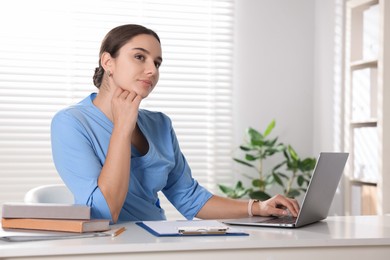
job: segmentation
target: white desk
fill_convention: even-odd
[[[184,260],[233,259],[237,260],[258,259],[301,259],[329,260],[342,259],[390,259],[390,216],[361,216],[357,217],[330,217],[325,221],[297,229],[265,228],[255,228],[241,227],[251,235],[247,236],[199,237],[167,237],[163,238],[155,237],[133,223],[126,223],[127,230],[116,238],[107,237],[31,242],[8,242],[0,241],[0,259],[66,259],[70,258],[81,259],[177,259]]]

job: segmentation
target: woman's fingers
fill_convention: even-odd
[[[124,91],[122,88],[118,87],[117,87],[114,92],[113,98],[114,97],[119,98]]]
[[[261,209],[262,215],[266,216],[267,215],[274,215],[279,216],[288,215],[289,213],[296,218],[299,212],[299,206],[298,202],[294,199],[288,198],[281,195],[277,195],[265,201],[260,203],[260,207]]]
[[[128,91],[121,88],[117,87],[113,95],[111,102],[112,110],[113,122],[115,126],[121,128],[125,132],[131,133],[135,127],[138,115],[138,111],[142,98],[136,92],[132,91]]]
[[[123,100],[133,101],[138,95],[135,91],[130,92],[119,87],[116,88],[114,96],[115,97],[119,98]]]
[[[127,93],[126,99],[129,99],[129,101],[134,101],[134,100],[137,95],[138,94],[134,92],[130,92],[126,91]]]

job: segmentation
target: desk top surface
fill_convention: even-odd
[[[263,248],[287,248],[349,246],[390,246],[390,216],[352,216],[350,217],[328,217],[326,220],[296,229],[252,227],[237,227],[250,234],[249,236],[171,237],[155,237],[134,223],[127,223],[119,226],[126,226],[127,230],[117,237],[101,237],[31,242],[8,242],[0,241],[0,257],[59,255],[98,253],[122,253],[160,251],[213,250]]]

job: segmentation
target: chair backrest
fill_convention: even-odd
[[[74,204],[74,197],[70,190],[63,184],[53,184],[51,185],[44,185],[36,187],[30,190],[26,193],[24,198],[24,202],[29,203],[55,203]]]

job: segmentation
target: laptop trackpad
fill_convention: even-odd
[[[268,221],[272,219],[278,218],[273,216],[269,217],[262,217],[256,216],[254,217],[243,218],[235,219],[225,219],[221,222],[228,223],[260,223]]]

